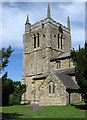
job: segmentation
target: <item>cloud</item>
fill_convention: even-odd
[[[87,43],[87,1],[85,4],[85,39]]]
[[[2,39],[2,28],[1,30],[2,26],[2,15],[1,17],[2,13],[2,6],[0,1],[0,40]],[[0,43],[0,49],[2,46],[1,40]]]
[[[84,47],[85,39],[85,29],[79,29],[79,31],[76,27],[73,32],[73,30],[71,31],[72,35],[71,33],[72,43],[72,48],[75,47],[73,48],[78,49],[79,45],[82,47]]]
[[[3,0],[3,2],[86,2],[86,0],[47,0],[49,1],[45,0]]]
[[[30,21],[32,24],[41,20],[45,18],[46,18],[47,14],[47,4],[49,3],[43,2],[35,2],[37,3],[31,2],[7,2],[2,4],[2,29],[3,27],[2,34],[2,39],[3,47],[8,47],[9,43],[13,48],[19,48],[19,49],[23,47],[23,35],[25,27],[26,15],[29,14],[29,17]],[[51,16],[53,19],[59,22],[65,24],[63,25],[67,25],[67,16],[71,16],[70,17],[72,36],[72,42],[74,46],[73,47],[79,46],[74,44],[77,42],[78,42],[82,45],[85,39],[84,37],[85,15],[85,3],[81,2],[64,2],[66,3],[60,2],[50,2]]]
[[[42,14],[38,11],[41,9],[39,5],[41,4],[23,3],[6,3],[4,4],[3,2],[3,12],[2,16],[3,18],[2,22],[3,20],[2,24],[3,22],[2,38],[3,42],[2,40],[3,47],[7,47],[9,43],[12,47],[17,48],[22,48],[23,40],[23,36],[24,30],[25,24],[24,26],[26,19],[26,15],[29,14],[30,20],[33,23],[40,20],[42,15],[43,18],[43,14],[41,15]],[[21,9],[22,8],[24,9]],[[43,12],[43,9],[42,10]]]

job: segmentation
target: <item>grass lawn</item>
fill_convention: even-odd
[[[67,105],[65,106],[44,106],[43,109],[34,113],[32,113],[25,115],[19,117],[21,118],[85,118],[85,110],[81,110],[77,108],[74,107],[76,106]]]
[[[28,106],[24,105],[16,105],[12,106],[8,106],[2,107],[2,111],[3,115],[2,113],[3,117],[3,118],[7,118],[6,117],[15,115],[21,113],[32,110],[32,108]]]
[[[85,118],[85,110],[78,108],[75,106],[77,104],[74,104],[74,106],[69,105],[63,106],[43,106],[43,109],[36,112],[25,115],[19,116],[18,118],[12,119],[10,120],[19,120],[23,119],[21,120],[26,120],[26,118]],[[32,108],[28,106],[24,105],[14,105],[16,106],[12,106],[4,107],[2,108],[2,112],[4,113],[3,117],[6,118],[6,116],[10,115],[14,115],[20,113],[21,113],[32,110]],[[83,103],[79,103],[78,105],[83,106]]]

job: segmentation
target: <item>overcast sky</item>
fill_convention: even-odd
[[[47,16],[47,9],[48,3],[46,2],[8,2],[3,2],[2,5],[2,46],[6,48],[9,46],[7,45],[11,45],[14,50],[10,59],[10,61],[9,65],[6,70],[8,70],[8,77],[12,78],[14,80],[21,80],[22,78],[22,58],[23,40],[23,35],[25,27],[25,23],[27,14],[29,15],[29,20],[31,24],[33,24],[46,18]],[[61,23],[65,26],[67,26],[67,19],[68,15],[70,18],[71,36],[72,44],[72,48],[78,49],[78,46],[81,45],[81,47],[84,47],[85,37],[85,2],[50,2],[50,4],[51,18]],[[1,45],[0,47],[1,49]]]

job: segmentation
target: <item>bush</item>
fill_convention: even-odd
[[[20,104],[21,100],[21,95],[18,95],[14,93],[10,95],[9,98],[9,105],[15,105]]]
[[[14,84],[15,88],[13,93],[9,95],[9,105],[15,105],[20,104],[21,100],[22,93],[23,94],[26,90],[26,85],[21,85],[21,82],[20,82],[16,81],[18,82],[13,83],[17,85],[15,86]]]

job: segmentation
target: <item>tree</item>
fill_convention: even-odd
[[[10,93],[9,100],[9,105],[20,104],[21,100],[22,93],[23,94],[26,90],[26,86],[22,84],[22,86],[20,81],[16,81],[15,83],[14,81],[14,91],[11,95]]]
[[[0,78],[0,81],[2,81],[2,104],[3,106],[16,104],[20,104],[22,94],[25,92],[26,88],[26,86],[25,85],[21,85],[21,82],[19,81],[13,82],[11,79],[7,78],[7,72],[3,73],[5,74]],[[11,54],[14,50],[11,49],[11,47],[10,45],[7,49],[3,48],[0,50],[0,72],[1,74],[3,70],[4,72],[4,68],[7,67],[7,66],[9,62],[9,60],[8,60],[11,55]]]
[[[11,79],[7,79],[7,72],[5,72],[3,76],[0,78],[1,79],[0,82],[2,79],[2,105],[8,105],[9,97],[9,96],[13,91],[13,81]],[[3,70],[4,72],[4,68],[8,65],[9,61],[10,60],[8,60],[10,56],[13,51],[11,48],[11,47],[10,45],[7,49],[3,48],[0,50],[0,74],[1,74]]]
[[[1,73],[3,69],[4,71],[4,68],[8,65],[9,61],[8,58],[9,58],[11,54],[14,50],[12,50],[10,44],[9,47],[7,49],[3,48],[0,50],[0,71]]]
[[[4,106],[9,105],[9,95],[13,93],[14,89],[13,82],[12,80],[7,78],[7,71],[4,76],[2,78],[2,105]]]
[[[79,45],[79,49],[80,50],[76,51],[73,49],[71,52],[71,56],[73,61],[75,65],[75,71],[77,84],[79,85],[79,92],[80,92],[85,103],[87,104],[87,43],[85,43],[85,48],[80,48],[80,47]]]

